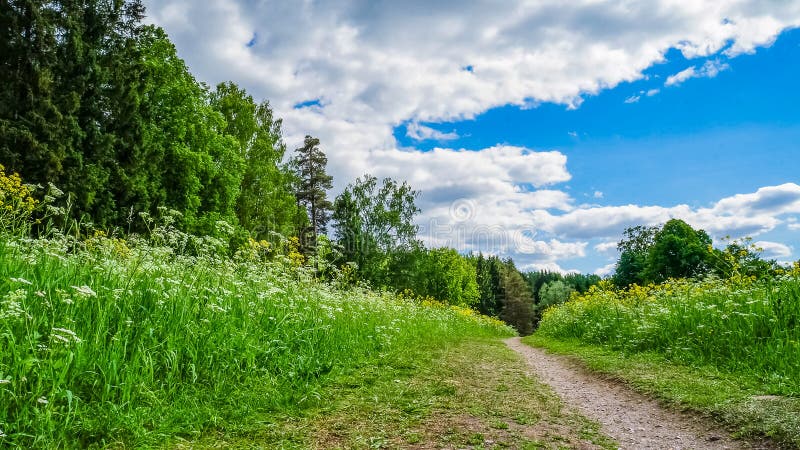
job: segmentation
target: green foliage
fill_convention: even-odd
[[[537,332],[559,339],[575,338],[587,343],[598,344],[629,352],[656,352],[671,360],[692,365],[709,365],[735,373],[745,373],[761,382],[770,394],[793,395],[800,391],[800,291],[800,272],[796,267],[794,272],[774,280],[756,281],[751,279],[725,280],[710,278],[702,281],[676,280],[646,287],[634,286],[626,290],[615,290],[610,283],[604,282],[563,305],[546,310]]]
[[[313,406],[320,386],[338,375],[366,364],[380,367],[421,344],[441,346],[463,337],[508,335],[510,330],[468,310],[418,304],[387,294],[378,294],[358,288],[342,290],[316,282],[305,269],[296,269],[290,255],[261,258],[262,251],[270,252],[268,243],[258,244],[234,260],[219,255],[220,241],[205,237],[193,238],[168,225],[155,228],[151,241],[107,237],[102,233],[83,241],[61,236],[46,241],[0,237],[0,377],[0,444],[28,448],[54,448],[69,443],[78,447],[115,446],[136,448],[166,445],[168,436],[197,434],[215,427],[226,429],[266,413]]]
[[[573,273],[563,275],[556,272],[538,271],[523,274],[533,295],[534,301],[534,324],[538,324],[543,311],[549,306],[562,303],[568,299],[571,292],[575,291],[581,293],[586,292],[591,286],[595,285],[601,281],[600,277],[596,275]]]
[[[305,214],[299,207],[291,189],[295,181],[293,172],[282,162],[286,148],[282,140],[281,120],[275,118],[268,102],[256,104],[252,97],[232,82],[219,84],[211,95],[210,100],[211,107],[225,118],[224,133],[234,137],[238,144],[238,153],[244,162],[244,172],[241,179],[241,186],[236,207],[236,213],[239,224],[257,239],[274,239],[271,231],[286,236],[298,235],[300,227],[305,227]]]
[[[416,240],[417,227],[412,220],[419,211],[414,202],[418,194],[405,182],[400,184],[389,178],[383,179],[380,185],[376,177],[367,174],[346,187],[344,191],[336,198],[333,215],[338,243],[342,248],[344,258],[357,264],[359,273],[364,279],[377,285],[397,285],[390,281],[390,265],[396,266],[399,261],[412,262],[407,258],[423,254],[413,252],[420,245]]]
[[[548,307],[561,304],[567,301],[575,290],[561,280],[554,280],[543,285],[539,294],[540,300],[537,304],[537,308],[539,315]]]
[[[612,278],[614,283],[619,287],[626,287],[634,284],[641,285],[646,284],[645,276],[645,272],[647,268],[647,253],[640,253],[625,250],[621,252],[615,268],[615,272]]]
[[[480,296],[476,276],[476,270],[470,260],[459,254],[456,250],[449,248],[440,248],[436,249],[423,250],[418,253],[417,262],[419,268],[415,274],[415,278],[409,288],[419,295],[428,296],[445,301],[450,304],[462,306],[473,306],[477,304]]]
[[[654,242],[659,227],[636,226],[627,228],[623,233],[623,238],[618,242],[617,247],[620,255],[613,278],[614,283],[620,287],[636,284],[640,285],[645,284],[645,271],[647,267],[647,262],[648,254]]]
[[[212,94],[194,79],[162,29],[140,24],[144,13],[140,0],[106,2],[96,0],[85,2],[6,2],[0,5],[0,21],[3,26],[2,53],[11,57],[0,69],[0,84],[4,85],[0,106],[0,162],[35,184],[53,183],[70,194],[71,214],[105,228],[112,226],[139,232],[132,220],[139,213],[155,214],[160,206],[181,212],[180,228],[210,234],[219,220],[236,226],[239,221],[259,238],[273,231],[290,234],[305,223],[290,190],[293,178],[281,161],[285,150],[280,138],[280,120],[275,120],[267,102],[256,106],[251,97],[232,84],[222,85]]]
[[[62,172],[66,151],[58,123],[62,120],[62,113],[57,106],[59,87],[56,83],[59,69],[56,54],[59,45],[57,41],[59,14],[52,3],[28,0],[0,2],[0,52],[3,62],[0,66],[0,155],[0,160],[11,172],[23,172],[29,180],[48,179]]]
[[[712,249],[712,258],[711,258],[715,273],[722,278],[747,278],[764,279],[773,278],[781,272],[781,268],[775,260],[765,260],[760,257],[760,253],[762,250],[752,243],[752,238],[748,238],[730,241],[723,250]]]
[[[670,219],[655,235],[653,243],[648,252],[645,278],[650,281],[660,282],[670,278],[681,278],[700,277],[710,272],[710,251],[712,240],[704,230],[695,230],[680,219]]]
[[[502,280],[503,264],[497,256],[484,257],[482,253],[475,258],[476,274],[480,297],[478,306],[478,310],[483,314],[495,317],[499,317],[503,304]]]
[[[672,219],[661,227],[649,227],[639,226],[626,229],[623,238],[617,245],[620,254],[613,280],[619,288],[636,284],[641,285],[651,282],[661,282],[671,278],[699,278],[710,274],[717,264],[709,235],[704,230],[696,230],[680,219]]]

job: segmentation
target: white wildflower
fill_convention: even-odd
[[[84,285],[82,286],[72,286],[72,287],[76,292],[76,293],[89,297],[93,297],[97,296],[96,292],[89,287],[89,286]]]
[[[62,342],[66,344],[70,344],[70,340],[67,338],[63,336],[56,334],[54,334],[50,336],[52,338]]]
[[[79,343],[83,341],[78,337],[74,331],[64,328],[53,327],[51,331],[51,337],[67,344],[74,342]]]
[[[7,294],[4,298],[0,299],[0,319],[18,319],[23,318],[32,319],[32,317],[26,312],[22,306],[22,301],[27,297],[27,292],[23,289],[18,289]]]
[[[42,396],[38,398],[37,401],[39,404],[47,405],[49,402],[45,396]]]
[[[6,384],[10,384],[12,382],[8,379],[0,379],[0,385]]]
[[[32,285],[33,283],[23,278],[17,278],[14,277],[10,278],[10,281],[27,285]]]
[[[215,312],[216,312],[224,313],[228,311],[224,308],[216,304],[211,303],[213,304],[208,305],[208,308]]]

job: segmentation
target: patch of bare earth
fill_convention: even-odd
[[[542,350],[521,343],[519,338],[506,339],[506,344],[524,357],[533,373],[544,383],[551,387],[563,402],[587,417],[600,423],[602,432],[617,440],[621,449],[749,449],[766,447],[735,440],[724,430],[712,424],[705,418],[666,409],[656,401],[633,391],[621,383],[602,379],[588,372],[578,363],[567,357],[550,354]]]

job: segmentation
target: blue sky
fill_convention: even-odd
[[[768,256],[784,261],[800,259],[800,117],[798,83],[800,73],[800,2],[725,1],[647,2],[541,1],[536,6],[510,0],[503,9],[490,2],[373,2],[315,1],[299,9],[288,3],[245,0],[211,0],[200,5],[168,0],[146,2],[150,20],[166,29],[197,78],[211,84],[233,79],[259,99],[268,99],[284,121],[285,138],[291,149],[308,133],[320,137],[336,182],[334,194],[364,172],[406,180],[419,190],[421,237],[430,246],[445,245],[513,257],[522,268],[609,273],[616,255],[612,247],[626,225],[661,223],[676,216],[719,237],[752,235]]]

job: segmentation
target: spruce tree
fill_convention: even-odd
[[[10,172],[20,172],[30,183],[51,179],[61,173],[64,155],[63,134],[60,129],[61,115],[55,103],[58,73],[57,47],[58,13],[53,4],[26,0],[0,3],[0,94],[0,161]]]
[[[503,306],[500,315],[501,319],[512,326],[522,335],[527,335],[533,332],[534,319],[533,298],[531,294],[530,289],[524,278],[514,266],[512,262],[509,260],[504,263],[504,271],[501,283],[503,294]]]

